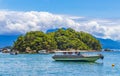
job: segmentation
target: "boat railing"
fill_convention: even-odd
[[[87,52],[81,51],[83,52],[79,51],[80,52],[76,51],[57,51],[56,53],[55,51],[55,55],[77,55],[90,56],[96,56],[96,55],[100,53],[98,52]]]

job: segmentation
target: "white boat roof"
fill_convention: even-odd
[[[55,51],[55,53],[59,53],[66,52],[93,52],[93,51],[81,50],[77,50],[79,51],[76,50],[74,51]]]

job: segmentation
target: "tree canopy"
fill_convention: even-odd
[[[49,51],[58,49],[61,50],[67,50],[71,49],[80,50],[99,50],[101,49],[101,45],[99,41],[90,34],[83,32],[78,32],[70,28],[69,28],[65,30],[63,29],[58,29],[57,31],[48,33],[44,33],[41,31],[34,31],[28,32],[23,36],[19,36],[15,42],[14,41],[13,49],[17,50],[21,52],[25,52],[26,48],[28,48],[28,46],[31,50],[35,50],[37,51],[42,50],[44,49]]]

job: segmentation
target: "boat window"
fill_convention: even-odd
[[[64,56],[66,53],[67,52],[63,52]]]
[[[75,52],[75,54],[78,54],[78,52]]]
[[[68,54],[72,54],[72,52],[68,52]]]

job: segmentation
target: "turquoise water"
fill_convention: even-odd
[[[52,54],[45,55],[35,54],[24,54],[14,55],[4,54],[0,54],[0,76],[120,76],[120,52],[102,52],[102,53],[105,57],[103,61],[102,60],[98,60],[94,63],[82,62],[59,62],[55,61],[51,58]],[[110,66],[114,63],[115,65],[115,67]]]

